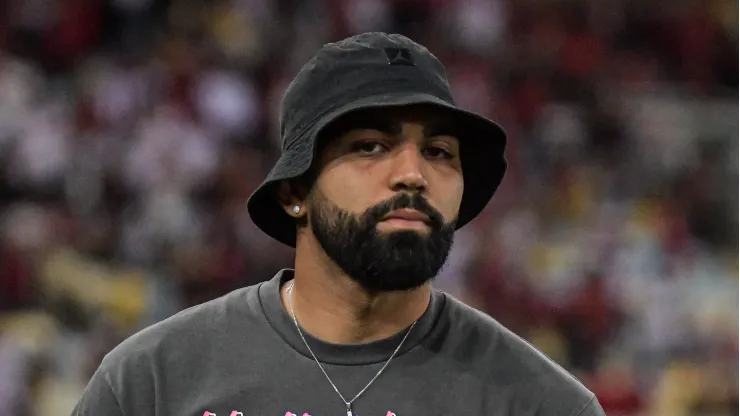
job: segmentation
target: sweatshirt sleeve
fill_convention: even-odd
[[[606,416],[604,411],[600,404],[595,396],[594,396],[582,410],[576,416]]]
[[[101,365],[97,370],[87,385],[81,397],[72,412],[72,416],[97,416],[101,415],[120,416],[124,416],[120,405],[115,393],[112,388],[108,372],[104,370]]]

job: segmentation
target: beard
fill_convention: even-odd
[[[342,271],[368,291],[375,292],[403,291],[417,288],[431,280],[438,274],[446,261],[452,246],[456,220],[445,223],[442,215],[431,206],[421,195],[401,193],[390,199],[368,209],[359,215],[345,211],[331,202],[320,191],[316,190],[309,197],[310,209],[309,220],[314,236],[328,256]],[[425,233],[413,230],[402,230],[380,233],[377,228],[383,217],[393,211],[406,208],[414,209],[429,217],[429,230]]]

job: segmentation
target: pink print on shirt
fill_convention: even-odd
[[[285,416],[299,416],[299,414],[293,413],[288,411],[288,412],[285,413]],[[396,414],[390,411],[388,411],[385,416],[397,416]],[[307,413],[303,413],[302,416],[311,416],[311,415]],[[356,414],[355,414],[355,416],[360,416]]]

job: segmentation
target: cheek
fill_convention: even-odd
[[[458,179],[446,179],[443,184],[439,188],[435,202],[446,221],[450,221],[456,218],[459,212],[464,189],[462,178]]]
[[[342,210],[354,213],[363,213],[371,204],[369,196],[371,193],[371,178],[372,177],[345,170],[336,169],[327,171],[318,178],[316,184],[324,197]]]

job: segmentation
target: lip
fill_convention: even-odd
[[[428,216],[418,211],[410,209],[400,209],[402,210],[397,210],[390,213],[383,218],[383,221],[394,220],[399,220],[416,222],[420,222],[428,224],[430,220]]]

